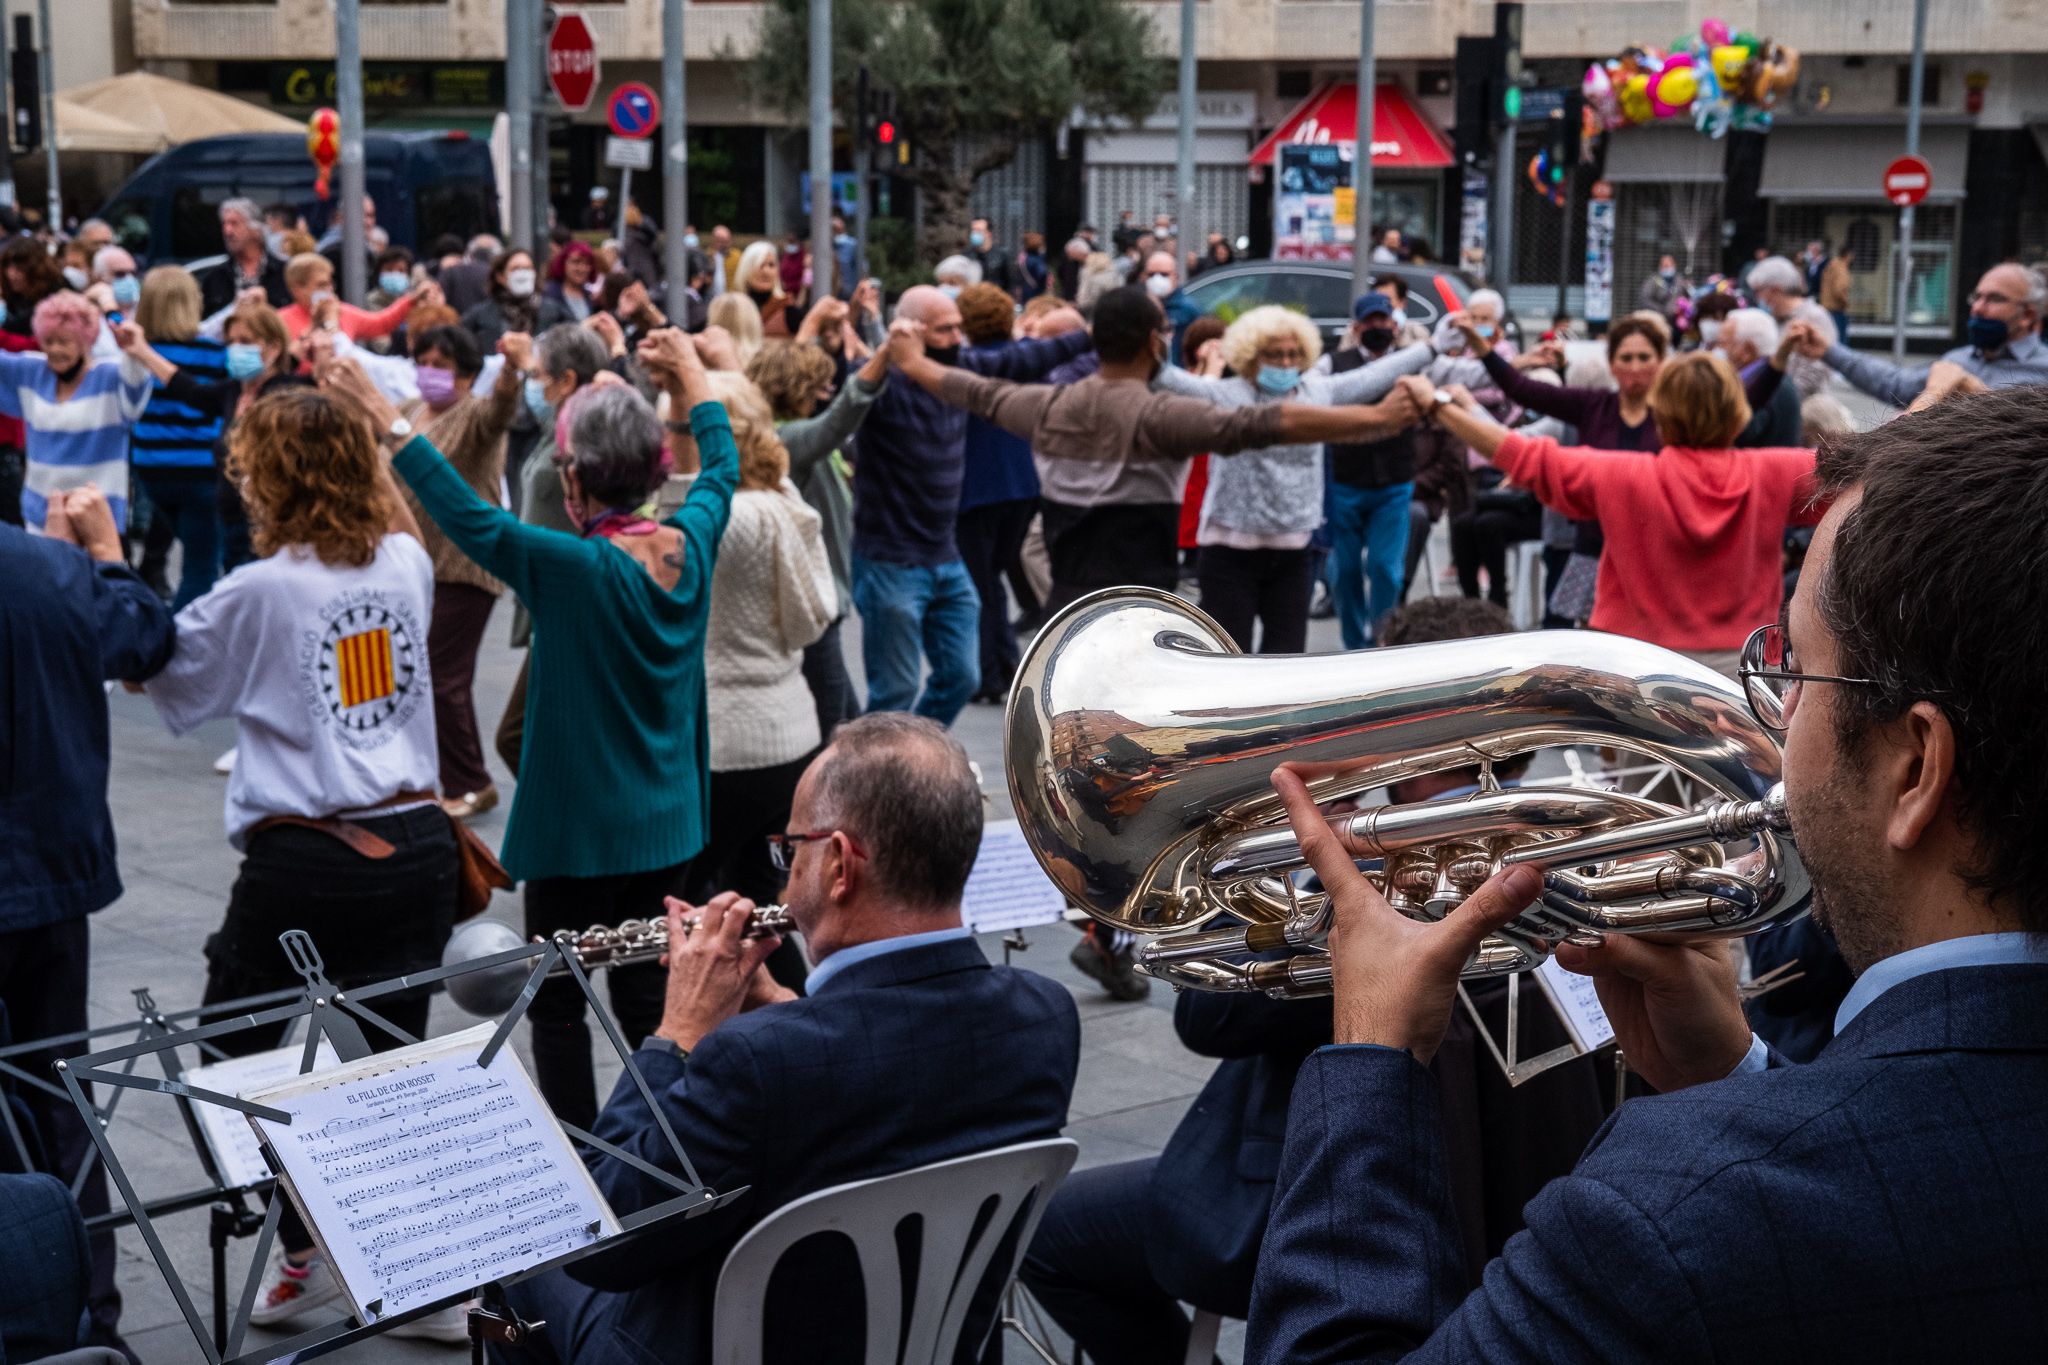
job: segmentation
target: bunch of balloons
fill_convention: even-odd
[[[1583,81],[1588,134],[1629,126],[1689,118],[1698,130],[1718,139],[1730,128],[1767,130],[1778,100],[1795,85],[1800,67],[1797,50],[1744,31],[1732,33],[1724,20],[1708,19],[1697,34],[1687,34],[1666,50],[1632,45],[1616,57],[1589,65]]]

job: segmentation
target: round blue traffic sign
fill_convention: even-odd
[[[628,82],[617,88],[608,101],[608,122],[613,133],[624,138],[637,139],[649,137],[660,123],[660,104],[655,92],[643,82]]]

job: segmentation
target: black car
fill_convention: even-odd
[[[1197,276],[1184,289],[1185,296],[1199,311],[1230,321],[1257,306],[1276,304],[1305,313],[1322,333],[1326,349],[1335,349],[1351,324],[1351,307],[1354,296],[1352,273],[1348,264],[1285,260],[1255,260],[1216,267]],[[1451,265],[1374,265],[1375,276],[1397,275],[1408,287],[1407,317],[1433,329],[1440,318],[1462,307],[1474,289]]]

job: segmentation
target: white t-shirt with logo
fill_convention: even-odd
[[[145,687],[172,734],[183,734],[211,719],[232,716],[238,721],[237,757],[227,785],[226,824],[231,844],[240,849],[251,825],[276,814],[321,817],[371,808],[404,791],[434,792],[438,765],[427,638],[433,595],[432,561],[416,538],[387,534],[373,562],[361,568],[324,564],[306,547],[291,547],[237,569],[178,614],[176,649],[168,666]]]

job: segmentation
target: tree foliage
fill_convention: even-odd
[[[857,72],[866,67],[871,88],[893,92],[896,118],[911,148],[911,169],[923,194],[919,253],[930,259],[964,245],[973,182],[1013,160],[1022,142],[1065,120],[1077,106],[1094,120],[1129,123],[1148,115],[1167,86],[1170,71],[1156,47],[1151,21],[1119,0],[833,0],[835,111],[843,123],[853,123]],[[801,118],[807,109],[809,0],[770,0],[763,13],[753,84],[762,98]],[[957,152],[971,138],[978,153],[963,164]]]

